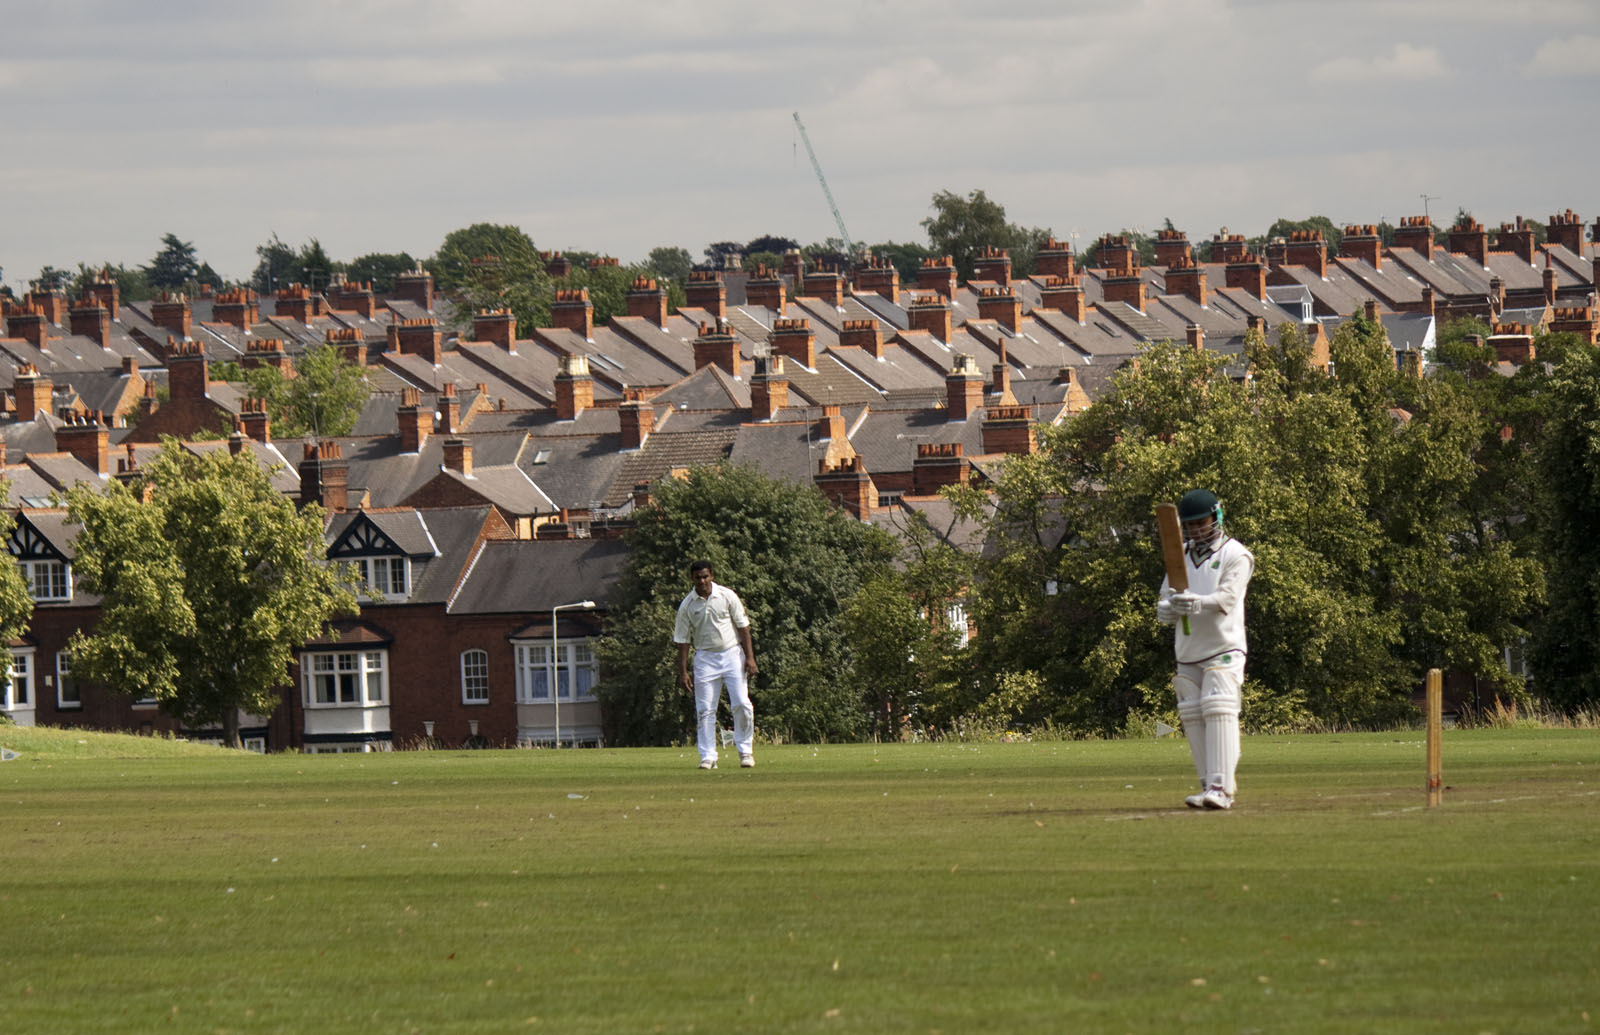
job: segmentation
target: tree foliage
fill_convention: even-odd
[[[276,367],[263,365],[247,371],[245,377],[253,395],[266,401],[268,416],[280,434],[291,437],[306,436],[329,437],[349,435],[370,395],[370,388],[363,369],[348,361],[338,349],[325,345],[313,344],[294,360],[295,377],[287,377]]]
[[[978,669],[991,694],[1009,672],[1038,672],[1049,690],[1033,718],[1101,734],[1121,728],[1133,713],[1170,710],[1171,636],[1150,613],[1162,570],[1153,527],[1153,505],[1197,486],[1213,488],[1226,503],[1229,530],[1255,551],[1258,569],[1248,598],[1252,680],[1331,723],[1381,723],[1406,713],[1410,692],[1428,666],[1456,668],[1516,693],[1519,682],[1506,671],[1499,648],[1521,636],[1540,599],[1539,566],[1508,536],[1505,524],[1483,520],[1476,503],[1490,477],[1480,460],[1497,427],[1459,383],[1402,376],[1380,325],[1357,317],[1343,324],[1330,345],[1337,378],[1305,365],[1310,346],[1291,324],[1272,342],[1253,334],[1247,356],[1255,376],[1248,382],[1229,376],[1224,358],[1160,343],[1118,374],[1107,396],[1064,427],[1043,430],[1041,452],[1008,465],[1000,485],[996,525],[1003,547],[987,564],[973,608],[985,635]]]
[[[983,190],[977,188],[964,197],[951,191],[939,191],[932,196],[931,204],[934,214],[921,220],[935,255],[951,255],[961,280],[972,278],[975,260],[985,246],[1006,249],[1011,255],[1013,276],[1024,277],[1033,274],[1039,244],[1052,234],[1047,228],[1026,228],[1006,222],[1004,206],[989,198]]]
[[[899,740],[910,734],[931,735],[958,727],[975,703],[950,609],[963,600],[973,577],[976,558],[952,545],[951,534],[965,520],[977,523],[973,514],[959,510],[943,530],[935,529],[923,511],[911,510],[895,513],[889,521],[900,539],[899,564],[868,579],[846,605],[843,625],[851,645],[849,679],[863,689],[870,714],[872,736],[884,740]]]
[[[277,704],[296,648],[320,633],[330,617],[357,610],[347,570],[323,562],[323,513],[317,506],[297,511],[248,452],[235,455],[223,449],[196,456],[170,440],[134,482],[75,487],[68,494],[69,515],[81,528],[76,540],[75,576],[83,588],[102,597],[99,621],[91,634],[76,633],[70,644],[75,674],[132,697],[154,697],[163,709],[192,727],[221,723],[228,743],[238,745],[238,712],[269,715]]]
[[[804,741],[854,739],[866,732],[868,718],[863,689],[838,676],[847,669],[849,645],[841,618],[848,601],[865,582],[885,571],[895,549],[892,537],[831,506],[814,489],[772,480],[749,468],[723,465],[692,468],[684,479],[661,482],[651,503],[639,512],[611,623],[598,648],[603,667],[596,693],[605,707],[608,743],[629,745],[686,742],[693,734],[693,702],[675,684],[676,651],[670,639],[677,605],[691,588],[687,568],[694,559],[711,561],[717,580],[740,594],[749,614],[760,671],[750,687],[759,727],[770,734]]]
[[[646,264],[660,280],[674,282],[680,285],[685,284],[693,267],[693,258],[685,248],[673,246],[663,246],[650,250]]]
[[[162,248],[142,270],[149,285],[157,291],[180,291],[200,273],[193,243],[181,240],[170,232],[162,236]]]
[[[344,271],[351,280],[370,284],[374,293],[383,294],[393,291],[397,276],[417,268],[417,260],[408,253],[403,251],[399,253],[370,253],[357,257],[344,265]]]
[[[269,241],[257,246],[258,263],[251,277],[251,283],[263,294],[272,293],[291,284],[301,284],[313,290],[323,290],[328,286],[334,273],[342,271],[342,266],[331,259],[317,238],[313,237],[297,249],[283,241],[274,233]]]
[[[448,233],[428,264],[438,287],[458,300],[461,327],[470,326],[472,315],[484,308],[507,308],[517,316],[519,334],[526,337],[537,327],[549,326],[553,286],[544,263],[531,238],[516,226],[479,223]]]

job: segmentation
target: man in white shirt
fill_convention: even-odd
[[[757,673],[748,619],[742,602],[733,591],[714,582],[712,568],[708,561],[696,561],[689,567],[694,589],[684,597],[677,612],[673,638],[678,645],[679,685],[694,694],[697,720],[697,743],[701,769],[715,769],[718,761],[717,712],[723,684],[727,687],[734,728],[734,744],[739,754],[741,767],[753,767],[754,717],[746,680]],[[694,649],[693,677],[689,669],[690,647]]]
[[[1223,508],[1214,493],[1199,488],[1185,494],[1177,505],[1185,543],[1188,591],[1175,594],[1164,577],[1156,610],[1157,621],[1173,626],[1177,669],[1174,679],[1178,710],[1202,788],[1184,800],[1192,808],[1229,809],[1234,802],[1236,768],[1240,753],[1239,720],[1247,645],[1244,612],[1245,595],[1255,564],[1254,554],[1223,531]]]

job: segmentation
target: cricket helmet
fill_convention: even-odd
[[[1195,489],[1185,493],[1178,503],[1178,515],[1184,527],[1184,537],[1189,543],[1202,547],[1213,547],[1223,536],[1223,508],[1216,495],[1208,489]],[[1190,523],[1203,521],[1209,517],[1212,523],[1197,536],[1191,535]]]

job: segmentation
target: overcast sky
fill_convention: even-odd
[[[659,245],[685,246],[698,260],[706,243],[775,234],[810,243],[838,233],[791,117],[799,110],[852,239],[920,241],[934,192],[985,190],[1015,222],[1076,235],[1081,248],[1106,231],[1159,228],[1167,217],[1197,241],[1221,229],[1257,235],[1279,216],[1369,223],[1429,211],[1443,225],[1463,206],[1487,224],[1574,208],[1591,224],[1600,208],[1600,5],[1590,0],[878,0],[754,3],[749,0],[260,0],[0,0],[0,269],[19,290],[44,264],[148,263],[170,230],[227,279],[246,277],[272,233],[295,246],[315,236],[338,261],[377,251],[431,255],[448,231],[480,221],[517,224],[542,248],[593,250],[635,262]]]

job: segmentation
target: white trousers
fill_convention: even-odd
[[[715,762],[718,757],[718,736],[717,713],[722,687],[726,684],[733,721],[735,747],[741,755],[753,753],[753,708],[747,689],[742,647],[736,646],[724,651],[696,651],[693,658],[693,675],[697,721],[697,745],[701,760]]]
[[[1201,784],[1206,787],[1220,787],[1230,795],[1236,794],[1235,774],[1241,750],[1239,729],[1245,657],[1232,651],[1225,662],[1220,659],[1199,664],[1179,664],[1174,679],[1179,714]]]

